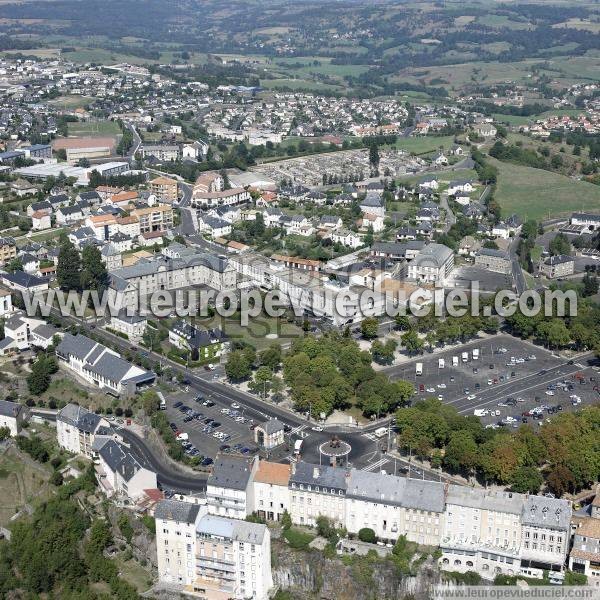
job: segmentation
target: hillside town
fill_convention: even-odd
[[[3,457],[18,451],[32,464],[45,463],[60,495],[90,475],[92,490],[72,492],[89,517],[110,523],[110,510],[118,510],[129,526],[145,524],[153,540],[126,561],[145,572],[147,597],[258,600],[296,598],[277,551],[314,552],[347,567],[362,559],[395,565],[402,577],[413,577],[425,563],[439,585],[584,585],[600,589],[600,516],[598,402],[600,207],[595,201],[598,165],[600,116],[597,84],[570,87],[558,102],[560,109],[585,92],[587,98],[568,115],[561,112],[510,123],[481,109],[487,102],[503,108],[505,97],[468,93],[452,102],[324,95],[228,84],[210,85],[157,65],[73,63],[61,57],[32,59],[4,53],[0,61],[0,375],[4,391],[0,404],[0,481]],[[555,209],[499,200],[501,168],[514,162],[586,187],[576,202]],[[0,511],[0,544],[20,540],[19,518],[37,513],[35,493],[8,515]],[[558,291],[569,293],[580,313],[532,315],[528,298],[546,299]],[[103,559],[134,546],[122,527],[122,542],[102,547]],[[447,300],[456,296],[477,314],[446,314]],[[258,310],[276,297],[278,314]],[[32,449],[43,445],[46,461]]]

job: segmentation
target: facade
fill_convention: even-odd
[[[235,270],[224,257],[218,257],[205,253],[199,253],[179,258],[169,258],[162,255],[152,260],[142,261],[135,264],[110,273],[111,280],[109,288],[109,296],[114,303],[122,309],[127,308],[139,308],[140,300],[162,290],[176,290],[198,286],[207,286],[215,290],[225,290],[235,288],[237,278]]]
[[[5,265],[15,258],[16,258],[17,252],[16,244],[13,238],[5,237],[0,239],[0,265],[4,266]]]
[[[284,443],[284,425],[278,419],[271,419],[256,426],[254,433],[255,442],[261,447],[267,450],[272,449]]]
[[[74,336],[66,333],[63,339],[56,349],[56,355],[62,362],[84,380],[93,386],[107,391],[112,394],[130,396],[143,388],[153,384],[156,376],[153,372],[144,370],[124,360],[115,352],[101,344],[81,335]]]
[[[136,500],[144,494],[144,490],[157,488],[156,473],[145,468],[139,462],[131,453],[128,447],[118,441],[106,437],[95,440],[92,450],[97,454],[96,474],[101,487],[108,497],[117,496],[126,497],[132,500]]]
[[[96,434],[100,427],[108,427],[108,422],[99,416],[78,405],[69,403],[58,412],[56,420],[57,430],[57,438],[59,446],[64,449],[75,454],[82,454],[88,457],[93,457],[93,445]]]
[[[118,314],[111,317],[110,326],[113,329],[127,335],[128,339],[135,341],[141,340],[147,325],[147,317],[136,314],[128,315],[126,311],[122,310]]]
[[[481,248],[475,255],[475,266],[477,266],[493,272],[504,274],[510,274],[512,271],[512,264],[509,254],[500,250]]]
[[[149,183],[150,187],[150,192],[156,196],[159,201],[171,204],[178,200],[178,184],[177,180],[162,176],[151,180]]]
[[[256,600],[267,600],[269,591],[272,587],[271,564],[270,533],[265,525],[225,518],[208,514],[201,518],[196,528],[196,564],[197,574],[191,592],[207,600],[251,599]]]
[[[161,145],[143,145],[140,149],[143,158],[153,157],[161,161],[175,161],[179,159],[181,154],[180,146],[163,144]]]
[[[0,428],[8,427],[11,436],[16,436],[20,433],[22,425],[28,418],[28,413],[26,407],[20,404],[4,400],[0,400]]]
[[[252,488],[251,480],[258,467],[258,459],[231,455],[218,455],[213,466],[213,470],[207,482],[207,490],[206,494],[208,510],[212,514],[238,519],[244,519],[251,511],[251,503],[248,498]]]
[[[289,509],[290,503],[290,496],[289,481],[292,467],[288,464],[277,463],[261,460],[253,478],[252,500],[250,513],[255,513],[261,518],[271,521],[280,521],[285,511]]]
[[[571,275],[574,273],[575,265],[574,258],[566,255],[560,255],[556,256],[552,256],[540,261],[539,269],[542,274],[551,279],[556,279]]]
[[[173,210],[171,206],[167,205],[156,205],[158,206],[137,209],[132,211],[131,216],[136,217],[139,221],[139,233],[144,233],[158,231],[164,231],[173,227]]]
[[[196,527],[201,517],[206,514],[206,506],[192,503],[173,500],[163,500],[156,506],[155,515],[158,575],[161,582],[191,588],[196,578]]]
[[[569,569],[575,572],[585,574],[588,578],[588,584],[597,588],[600,587],[600,486],[598,486],[593,500],[590,506],[574,515],[572,523],[573,539],[569,559]]]
[[[191,203],[193,207],[199,208],[206,207],[210,207],[226,205],[235,205],[250,201],[251,197],[250,193],[243,188],[233,188],[225,190],[210,192],[199,192],[195,187],[193,194]]]
[[[408,278],[415,281],[433,283],[441,283],[451,272],[454,267],[454,252],[449,248],[441,244],[432,243],[425,246],[408,265]]]

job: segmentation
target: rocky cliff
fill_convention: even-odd
[[[430,559],[419,566],[417,576],[403,576],[393,562],[383,559],[376,561],[360,558],[345,562],[339,557],[325,558],[322,552],[315,550],[300,551],[291,549],[284,543],[278,540],[272,540],[272,565],[274,585],[281,591],[287,591],[296,600],[400,600],[404,598],[425,599],[429,598],[428,591],[431,585],[439,582],[439,572]]]

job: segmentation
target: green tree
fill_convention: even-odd
[[[550,241],[549,246],[550,253],[554,256],[561,255],[566,255],[570,254],[571,250],[571,245],[566,235],[562,233],[559,233]]]
[[[160,408],[160,398],[154,390],[147,390],[141,395],[143,409],[146,415],[150,417],[156,413]]]
[[[95,246],[90,245],[85,247],[82,253],[81,264],[82,268],[81,277],[81,289],[97,290],[100,294],[108,287],[109,277],[99,249]]]
[[[543,477],[535,467],[525,466],[521,466],[514,471],[510,481],[512,491],[520,493],[528,493],[537,494],[543,482]]]
[[[30,392],[35,395],[40,395],[48,389],[51,379],[51,375],[58,369],[55,358],[42,353],[36,362],[34,362],[31,368],[31,373],[28,375],[27,380],[28,387]]]
[[[70,241],[67,239],[62,242],[59,252],[57,266],[57,280],[60,287],[63,291],[76,290],[80,290],[81,278],[81,261],[79,253]]]
[[[252,372],[252,364],[247,353],[242,350],[235,350],[229,353],[225,367],[225,372],[230,379],[236,381],[240,381],[249,377]]]
[[[9,427],[5,426],[1,427],[0,428],[0,441],[3,441],[10,437],[11,433]]]
[[[401,331],[405,331],[411,328],[411,323],[409,317],[406,315],[396,315],[394,319],[396,329]]]
[[[375,339],[378,335],[378,331],[379,323],[377,319],[373,317],[367,317],[362,321],[361,326],[361,333],[364,338],[369,339]]]
[[[282,359],[282,355],[281,346],[277,343],[273,343],[266,349],[260,353],[260,359],[259,357],[260,364],[269,367],[273,372],[278,368],[280,364]]]
[[[423,353],[424,343],[415,331],[411,330],[402,335],[401,340],[402,344],[410,355]]]
[[[283,529],[285,530],[289,530],[292,526],[292,521],[290,513],[285,509],[282,515],[281,520],[281,524]]]

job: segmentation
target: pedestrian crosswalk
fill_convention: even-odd
[[[362,470],[367,471],[374,471],[378,470],[388,462],[388,458],[383,458],[378,461],[374,463],[370,464],[362,469]]]
[[[294,428],[290,431],[290,435],[297,435],[301,437],[305,437],[305,436],[302,432],[306,429],[307,425],[301,425]]]

